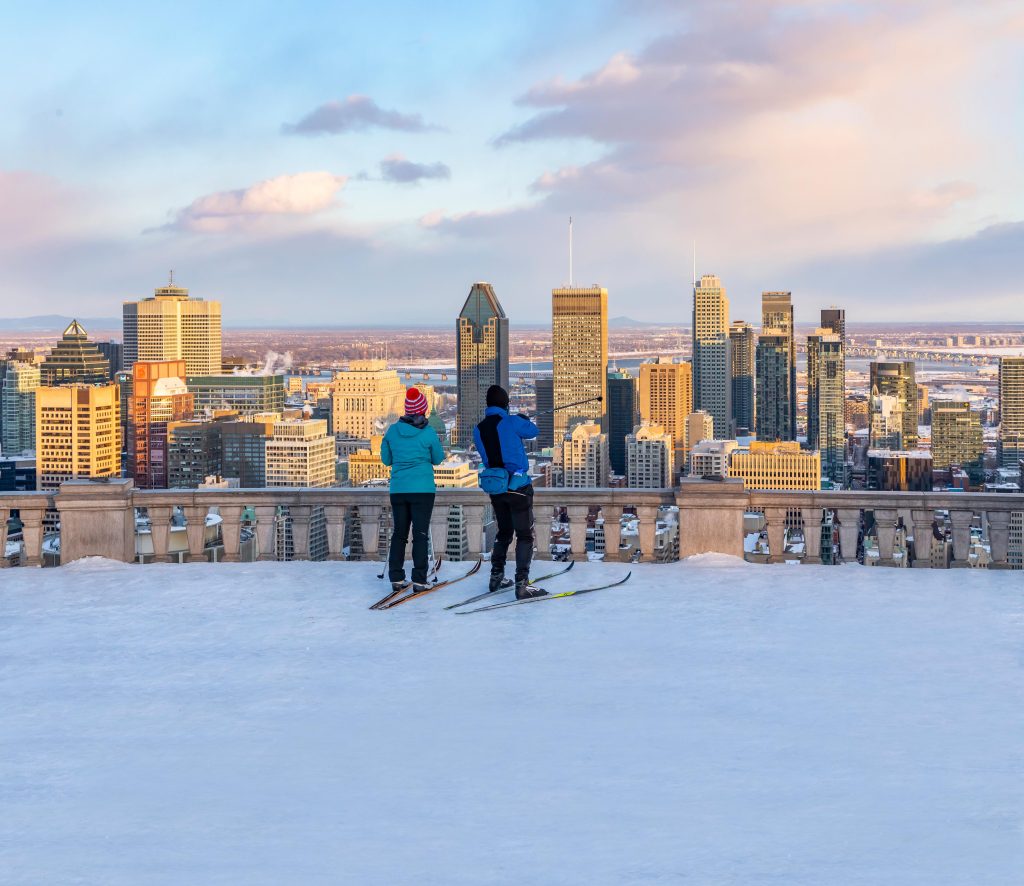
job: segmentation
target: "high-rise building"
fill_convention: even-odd
[[[36,444],[36,392],[40,385],[40,369],[36,364],[7,360],[0,401],[0,412],[3,420],[0,429],[0,448],[6,456],[33,450]]]
[[[553,401],[556,409],[553,426],[555,442],[561,442],[567,430],[580,421],[595,421],[605,428],[607,393],[608,335],[607,290],[596,285],[589,287],[564,287],[552,289]]]
[[[719,440],[705,439],[696,444],[690,452],[690,464],[689,475],[694,478],[721,480],[729,477],[729,464],[732,453],[739,447],[736,440]]]
[[[626,439],[633,431],[637,424],[637,379],[627,372],[609,371],[607,381],[607,421],[609,445],[609,455],[612,473],[622,476],[626,474]]]
[[[118,372],[122,371],[123,367],[123,344],[114,340],[110,340],[105,342],[97,342],[96,346],[103,357],[108,361],[109,369],[109,380],[113,380]]]
[[[24,349],[16,348],[10,350],[2,357],[0,357],[0,441],[2,441],[3,433],[3,410],[2,405],[4,388],[7,370],[10,364],[15,363],[27,363],[33,365],[37,363],[34,352]]]
[[[766,329],[758,338],[756,357],[756,434],[758,439],[766,442],[791,440],[795,439],[792,415],[793,399],[791,386],[793,379],[790,363],[791,339],[789,335],[777,330]]]
[[[210,417],[218,412],[231,411],[243,416],[268,413],[283,412],[285,405],[284,375],[215,374],[211,375],[189,376],[186,380],[188,390],[194,395],[194,410],[196,415]]]
[[[370,484],[385,483],[390,477],[391,467],[383,464],[381,456],[382,436],[374,435],[369,439],[369,448],[360,448],[348,457],[348,478],[350,485],[356,487]]]
[[[918,440],[918,395],[915,377],[915,364],[911,361],[897,362],[873,362],[869,364],[870,388],[869,413],[869,447],[876,449],[910,450],[916,448]]]
[[[406,389],[395,370],[389,370],[384,359],[352,360],[348,370],[337,372],[332,383],[332,429],[334,434],[364,439],[383,434],[388,425],[403,414]]]
[[[981,472],[985,446],[979,413],[971,409],[970,403],[965,401],[933,401],[931,405],[932,422],[931,427],[931,448],[933,469],[945,470],[957,464],[973,475],[972,480],[977,483]]]
[[[1000,464],[1005,467],[1016,467],[1024,456],[1024,356],[1018,357],[1001,357],[999,367],[999,395],[1000,423],[999,440]]]
[[[554,395],[553,378],[547,377],[540,377],[535,380],[536,408],[536,424],[539,432],[537,442],[538,448],[546,448],[554,446]]]
[[[883,449],[868,449],[866,456],[866,481],[868,490],[891,491],[911,491],[930,492],[933,488],[933,466],[931,453],[923,450],[906,451]]]
[[[841,336],[827,328],[820,328],[807,339],[807,390],[808,446],[820,452],[824,474],[834,483],[842,483],[845,479],[845,417],[844,350]]]
[[[693,385],[692,366],[688,363],[676,363],[658,357],[655,361],[641,364],[639,380],[639,412],[641,421],[660,427],[672,437],[673,463],[679,465],[684,464],[689,443],[686,434],[688,417],[693,411]]]
[[[127,425],[127,474],[139,489],[168,489],[168,428],[171,423],[193,418],[193,396],[188,390],[185,380],[186,364],[183,359],[156,362],[136,361],[133,366],[132,393],[129,399],[129,417]]]
[[[479,282],[473,284],[456,322],[457,413],[452,445],[467,448],[473,443],[473,429],[483,419],[486,406],[486,391],[492,385],[497,384],[508,390],[509,384],[509,346],[508,335],[509,321],[490,283]]]
[[[198,488],[210,476],[223,476],[223,442],[222,431],[225,421],[186,420],[168,423],[167,432],[168,488]]]
[[[608,452],[608,438],[596,422],[576,424],[572,431],[566,435],[562,443],[563,486],[570,488],[582,488],[603,487],[608,485],[610,468]]]
[[[687,416],[686,429],[687,451],[691,451],[696,444],[704,440],[714,439],[713,418],[705,410],[698,410]]]
[[[283,419],[274,424],[272,437],[266,441],[266,486],[272,487],[312,488],[333,486],[335,482],[335,440],[327,435],[327,424],[326,420],[306,419]]]
[[[173,280],[167,286],[156,289],[153,297],[123,303],[123,369],[130,371],[135,362],[162,362],[170,360],[185,360],[188,376],[213,375],[222,372],[221,302],[190,298],[188,289],[174,285]]]
[[[717,276],[704,274],[694,288],[693,315],[693,357],[692,370],[694,407],[712,416],[714,438],[725,439],[732,437],[732,411],[731,346],[729,334],[729,305],[725,290]]]
[[[846,338],[846,330],[845,309],[839,308],[834,305],[829,308],[821,310],[821,321],[820,326],[831,331],[839,336],[845,348]]]
[[[791,293],[787,291],[766,292],[762,292],[762,335],[785,336],[788,347],[788,370],[789,378],[787,389],[789,400],[788,409],[779,411],[788,419],[789,427],[780,429],[779,440],[796,440],[797,398],[796,373],[796,348],[794,316]]]
[[[56,387],[39,387],[36,392],[36,444],[38,489],[44,491],[57,490],[62,482],[71,479],[113,477],[120,476],[121,463],[120,404],[119,388],[116,384],[96,385],[75,384]]]
[[[97,345],[89,341],[86,331],[75,319],[63,332],[62,338],[40,365],[40,385],[51,387],[71,383],[104,384],[110,380],[110,368],[108,360],[102,355]]]
[[[266,486],[266,441],[273,436],[274,425],[282,417],[277,414],[248,416],[245,420],[224,422],[221,429],[222,465],[221,474],[225,477],[238,479],[240,488],[262,488]]]
[[[732,382],[732,410],[734,433],[738,436],[746,436],[755,432],[756,401],[755,396],[755,356],[756,344],[753,326],[741,320],[731,322],[729,332],[731,352]]]
[[[648,424],[644,424],[626,438],[627,486],[631,488],[663,488],[672,486],[674,482],[674,464],[675,442],[672,436],[662,426]]]
[[[769,442],[752,441],[748,449],[738,449],[731,454],[729,471],[730,477],[743,479],[745,488],[761,490],[821,490],[821,464],[819,452],[800,449],[799,443],[792,441]]]

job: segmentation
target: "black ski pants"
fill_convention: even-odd
[[[497,532],[491,558],[492,571],[503,572],[507,559],[508,552],[514,533],[516,540],[515,558],[516,562],[515,581],[528,580],[534,545],[534,523],[533,506],[534,490],[532,484],[522,489],[491,497],[497,525]]]
[[[405,580],[404,558],[411,526],[413,541],[412,549],[413,557],[412,582],[424,584],[427,580],[428,566],[428,543],[431,517],[435,498],[435,493],[391,493],[390,498],[393,520],[393,533],[391,539],[389,554],[389,581],[398,582]]]

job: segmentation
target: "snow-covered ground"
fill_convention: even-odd
[[[712,558],[693,564],[636,566],[629,585],[589,595],[458,618],[440,607],[480,589],[484,575],[388,613],[365,609],[383,591],[372,564],[266,564],[127,567],[100,561],[53,570],[0,571],[0,881],[4,884],[677,884],[1019,884],[1024,864],[1024,584],[1019,573],[808,567],[783,569]],[[550,589],[620,573],[628,567],[582,563]]]

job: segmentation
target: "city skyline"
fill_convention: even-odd
[[[813,322],[812,305],[847,304],[861,316],[909,320],[926,308],[931,319],[1020,319],[1019,255],[1024,249],[1019,156],[1024,136],[1013,90],[1024,20],[1013,3],[927,4],[753,2],[677,4],[608,2],[490,5],[485,10],[421,9],[403,1],[360,11],[313,4],[304,19],[281,9],[154,10],[127,20],[109,3],[87,10],[64,4],[59,20],[16,11],[9,26],[20,35],[5,59],[16,75],[0,84],[9,112],[0,124],[8,150],[0,174],[0,288],[9,304],[85,316],[105,316],[118,301],[143,299],[171,265],[193,291],[258,324],[293,323],[297,315],[360,325],[382,319],[372,293],[387,290],[409,324],[428,321],[435,299],[464,291],[466,279],[490,280],[513,316],[540,323],[551,288],[566,283],[566,220],[574,216],[576,281],[600,283],[636,320],[685,319],[694,240],[700,269],[726,281],[736,316],[754,318],[761,290],[792,290],[799,324]],[[155,64],[179,32],[190,40],[174,48],[175,78]]]

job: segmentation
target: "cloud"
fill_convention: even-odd
[[[450,167],[441,162],[426,164],[417,163],[407,160],[402,154],[394,154],[381,161],[380,166],[382,178],[386,181],[406,184],[433,179],[450,179],[451,175]]]
[[[316,171],[281,176],[261,181],[247,188],[213,193],[196,199],[188,206],[177,212],[174,219],[166,228],[210,233],[226,231],[246,221],[267,216],[288,215],[303,216],[315,214],[335,205],[336,197],[347,181],[346,177],[322,171]]]
[[[395,110],[382,109],[371,97],[361,95],[350,95],[345,99],[326,102],[307,114],[296,123],[283,125],[282,130],[285,134],[312,135],[339,134],[349,132],[360,132],[375,128],[412,132],[437,131],[439,127],[425,123],[420,114],[405,114]]]
[[[0,170],[0,251],[5,251],[62,234],[91,214],[92,207],[86,195],[74,190],[50,176],[23,170]]]

